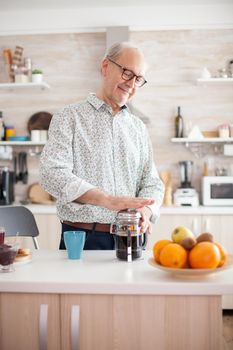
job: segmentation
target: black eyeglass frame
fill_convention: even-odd
[[[139,75],[139,76],[134,73],[134,72],[127,68],[122,66],[108,57],[107,58],[110,62],[114,64],[120,68],[121,68],[122,72],[122,75],[121,76],[123,80],[128,81],[132,80],[135,76],[136,77],[135,84],[137,87],[141,87],[145,85],[147,82],[147,81],[144,77]],[[125,72],[126,71],[127,71],[131,73],[132,75],[132,77],[128,79],[127,79],[123,76]],[[137,80],[139,78],[143,79],[143,83],[140,85],[138,85]],[[127,77],[127,74],[126,75]]]

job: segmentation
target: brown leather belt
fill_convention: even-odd
[[[63,221],[63,223],[72,227],[89,230],[95,229],[95,231],[106,232],[110,232],[111,226],[110,224],[93,223],[89,223],[75,222]]]

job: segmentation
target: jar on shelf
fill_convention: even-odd
[[[15,83],[28,83],[29,81],[28,73],[28,69],[24,66],[17,66],[17,68],[15,70]]]
[[[222,124],[220,125],[219,125],[218,129],[219,133],[219,137],[222,138],[226,138],[230,137],[230,132],[229,125],[227,124]]]
[[[5,128],[5,141],[8,141],[10,137],[15,136],[15,129],[13,125],[6,125]]]

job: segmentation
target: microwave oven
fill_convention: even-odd
[[[206,176],[202,178],[202,204],[206,206],[233,206],[233,176]]]

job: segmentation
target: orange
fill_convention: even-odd
[[[219,267],[223,266],[226,260],[227,256],[227,252],[225,248],[219,243],[218,242],[214,242],[214,244],[218,247],[220,252],[221,258],[220,262],[218,266]]]
[[[155,243],[153,247],[153,256],[156,262],[160,263],[160,258],[159,260],[160,254],[162,250],[167,244],[172,243],[172,241],[170,240],[162,239],[164,240],[160,240]]]
[[[192,269],[193,268],[214,268],[218,267],[219,264],[221,260],[221,257],[219,249],[214,243],[205,241],[203,242],[197,243],[191,250],[189,254],[189,263]]]
[[[182,246],[176,243],[170,243],[165,246],[162,250],[160,254],[160,261],[161,265],[168,267],[175,268],[183,268],[187,266],[188,253],[187,252]]]

